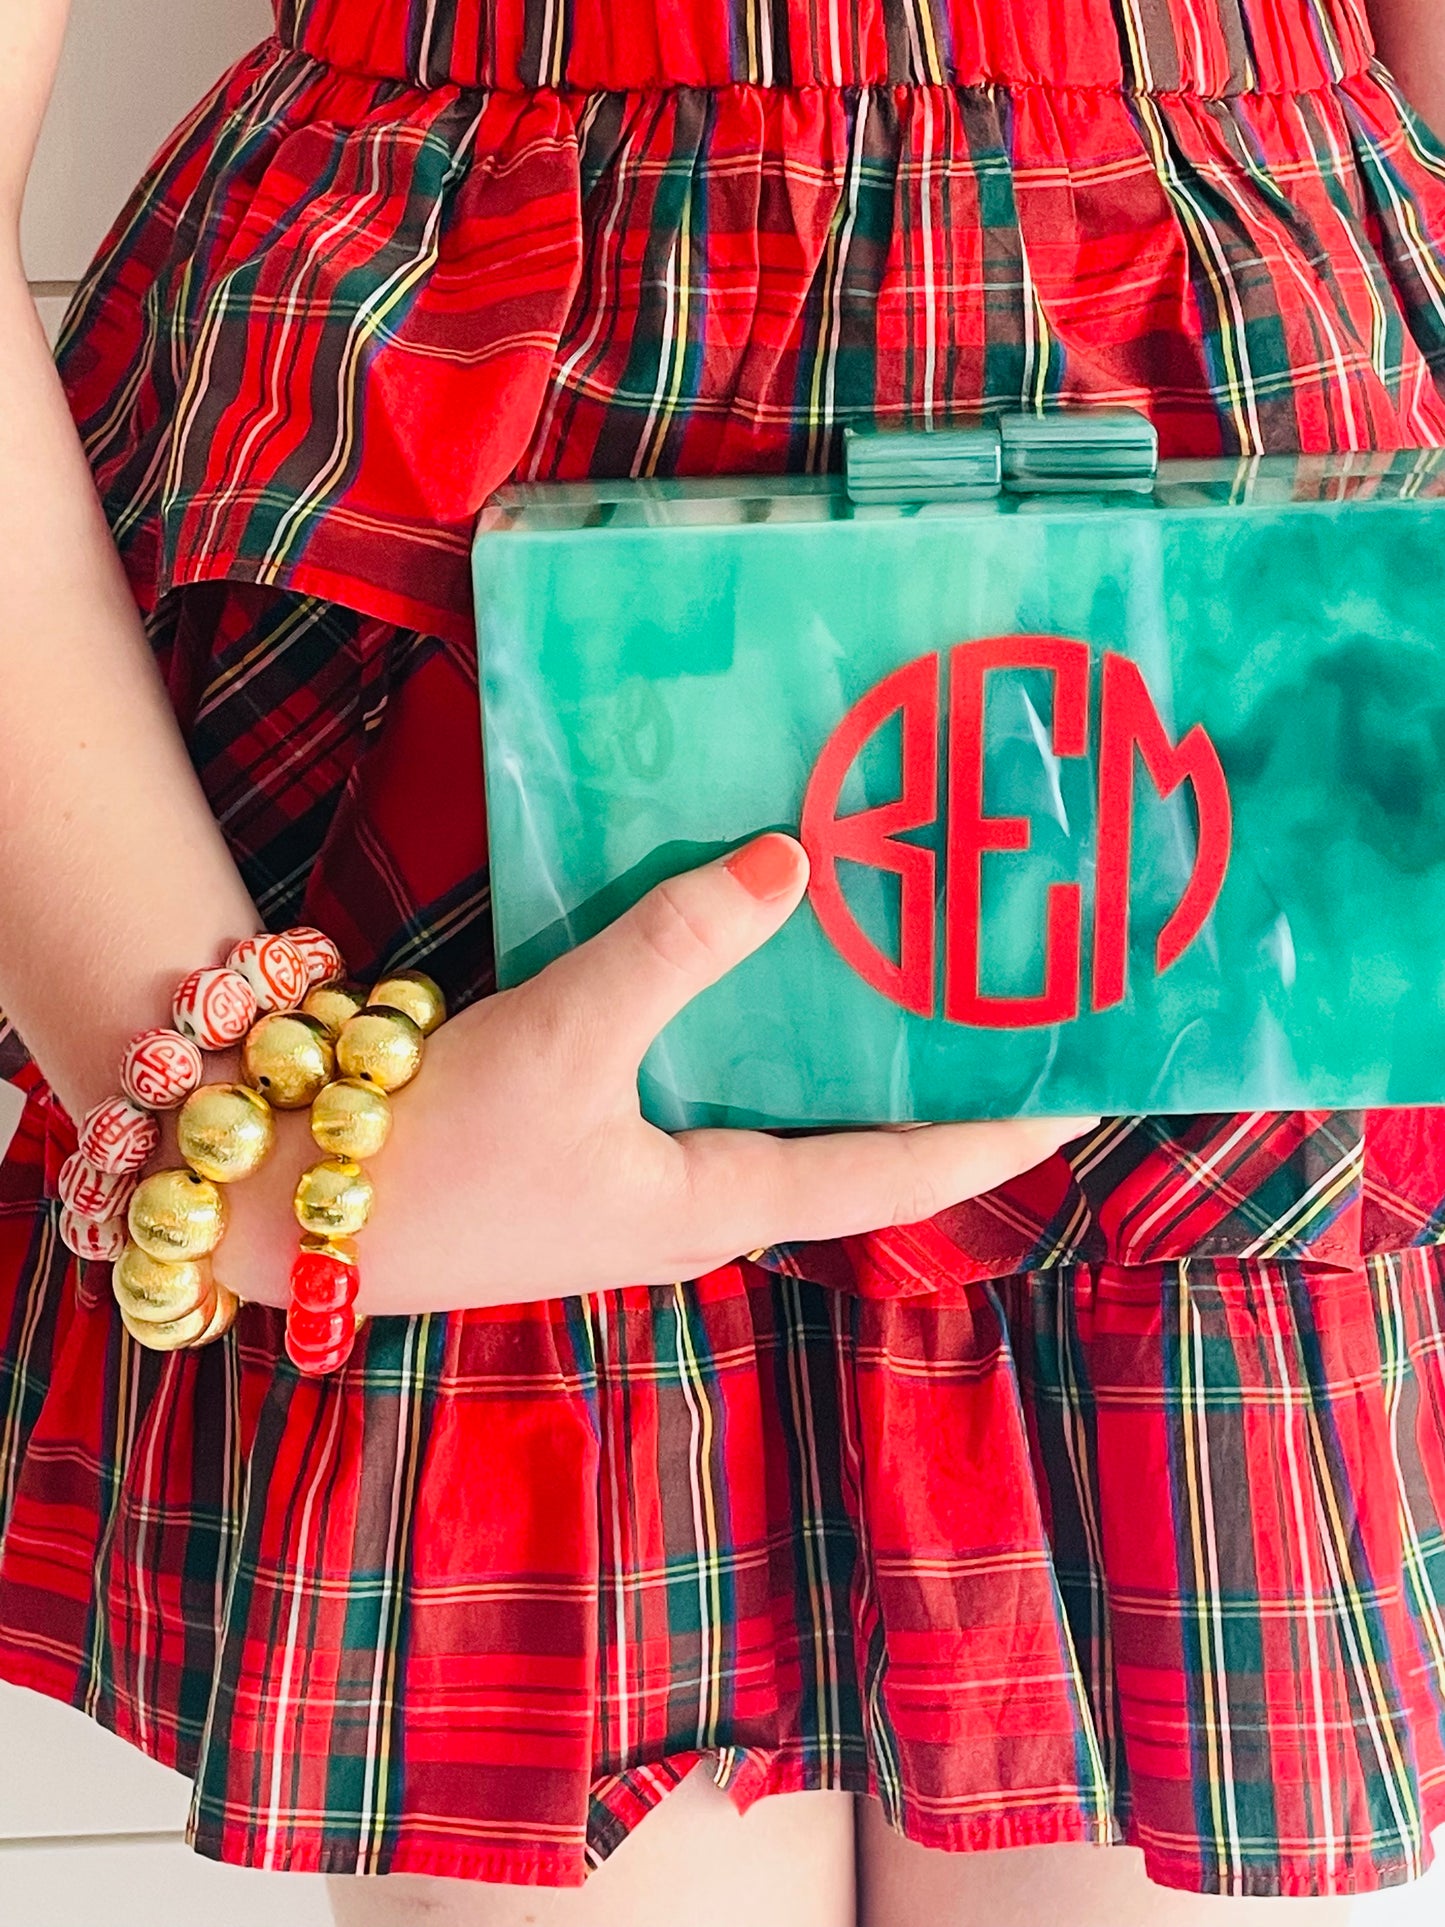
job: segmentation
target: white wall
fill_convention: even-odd
[[[81,276],[106,229],[162,139],[233,61],[270,31],[268,0],[72,0],[71,22],[58,83],[36,161],[25,212],[23,235],[27,272],[48,324],[56,327],[72,284]]]
[[[242,1927],[321,1927],[332,1920],[322,1880],[271,1876],[220,1867],[196,1857],[182,1842],[190,1785],[98,1728],[76,1711],[0,1685],[0,1921],[7,1927]]]

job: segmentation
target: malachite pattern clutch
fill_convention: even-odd
[[[1003,494],[978,439],[959,436],[953,466],[920,435],[850,452],[850,481],[795,479],[514,488],[488,509],[474,546],[499,980],[514,984],[598,930],[657,881],[772,827],[800,832],[813,862],[809,899],[777,937],[674,1021],[645,1060],[641,1088],[648,1115],[669,1128],[715,1123],[792,1127],[927,1118],[1348,1108],[1445,1101],[1445,458],[1438,453],[1163,465],[1127,424],[1094,430],[1104,467],[1073,487],[1045,435],[1002,437]]]

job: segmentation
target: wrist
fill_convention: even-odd
[[[61,1236],[81,1257],[125,1262],[114,1281],[122,1312],[143,1326],[168,1327],[156,1308],[186,1302],[185,1320],[198,1315],[201,1280],[218,1308],[216,1336],[235,1297],[285,1303],[288,1204],[296,1176],[315,1155],[303,1117],[290,1110],[302,1097],[294,1076],[301,1061],[316,1090],[335,1072],[321,1022],[299,1012],[300,1003],[342,974],[341,953],[318,931],[297,928],[285,936],[253,935],[226,949],[223,963],[196,966],[171,987],[170,1022],[137,1033],[122,1053],[107,1095],[81,1119],[78,1151],[60,1174]],[[290,1094],[267,1103],[268,1066],[255,1055],[268,1035],[276,1071],[283,1051],[303,1053],[291,1070]],[[212,1263],[240,1203],[243,1234],[222,1263]],[[257,1205],[269,1198],[275,1227],[268,1238]],[[157,1330],[156,1350],[184,1342],[169,1330]],[[275,1040],[289,1026],[287,1046]]]
[[[211,1264],[216,1278],[245,1302],[253,1301],[284,1309],[296,1229],[290,1203],[297,1178],[315,1154],[303,1114],[275,1112],[275,1147],[259,1171],[244,1181],[226,1187],[227,1232]],[[178,1145],[178,1109],[159,1115],[160,1143],[142,1176],[180,1169],[185,1164]],[[240,1051],[234,1049],[206,1054],[205,1085],[222,1085],[240,1082]]]
[[[275,1115],[276,1136],[273,1152],[259,1172],[228,1190],[229,1218],[227,1234],[214,1259],[217,1277],[243,1300],[282,1309],[288,1305],[290,1276],[300,1236],[293,1210],[294,1191],[302,1174],[319,1156],[310,1134],[305,1113],[282,1112]]]
[[[65,983],[33,1015],[23,994],[1,1003],[39,1066],[58,1102],[77,1126],[93,1107],[117,1094],[120,1062],[132,1040],[144,1030],[171,1026],[175,989],[199,958],[225,957],[236,942],[261,927],[243,893],[233,906],[221,906],[200,921],[200,929],[173,934],[148,957],[121,951],[103,937],[85,948],[85,980],[76,984]],[[224,1081],[220,1054],[207,1052],[206,1082]]]

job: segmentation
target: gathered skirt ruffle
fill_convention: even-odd
[[[14,1181],[35,1149],[33,1106],[0,1221],[0,1276],[28,1281],[10,1303],[0,1407],[12,1504],[0,1572],[0,1675],[74,1703],[196,1781],[192,1836],[203,1853],[261,1867],[574,1883],[702,1759],[739,1801],[816,1786],[871,1792],[913,1840],[953,1850],[1123,1838],[1141,1845],[1155,1880],[1214,1893],[1303,1894],[1365,1890],[1418,1874],[1445,1813],[1445,1255],[1433,1245],[1336,1268],[1284,1260],[1072,1265],[942,1288],[936,1296],[872,1298],[739,1264],[695,1285],[451,1318],[375,1321],[357,1359],[333,1386],[300,1380],[283,1361],[277,1315],[249,1307],[227,1345],[162,1361],[128,1343],[100,1293],[75,1299],[49,1211],[23,1210]]]
[[[147,607],[174,586],[224,578],[287,588],[459,641],[473,632],[466,558],[477,509],[503,479],[802,470],[834,466],[847,422],[935,423],[1008,407],[1094,402],[1147,408],[1169,453],[1417,446],[1445,440],[1438,372],[1445,363],[1445,158],[1373,67],[1315,92],[1153,96],[1116,87],[880,86],[786,90],[741,84],[647,92],[424,90],[343,71],[271,42],[233,72],[174,138],[114,232],[73,313],[63,353],[67,384],[138,593]]]

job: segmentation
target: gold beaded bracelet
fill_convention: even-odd
[[[350,1353],[360,1326],[354,1308],[360,1278],[353,1239],[369,1219],[374,1189],[361,1161],[377,1154],[391,1133],[390,1097],[415,1079],[421,1066],[425,1037],[446,1017],[442,992],[419,972],[402,972],[383,979],[370,993],[352,984],[330,984],[308,993],[299,1010],[269,1011],[250,1027],[241,1045],[240,1082],[201,1087],[186,1100],[177,1121],[177,1143],[186,1168],[159,1172],[141,1182],[128,1208],[131,1240],[117,1265],[117,1293],[128,1332],[153,1350],[199,1347],[228,1330],[236,1312],[236,1297],[209,1275],[209,1263],[227,1230],[225,1186],[257,1172],[275,1146],[274,1112],[309,1109],[312,1135],[328,1156],[301,1175],[293,1204],[304,1237],[292,1273],[286,1330],[287,1353],[301,1373],[318,1377],[338,1370]]]
[[[390,1098],[418,1075],[426,1037],[446,1019],[439,987],[418,971],[393,972],[369,991],[346,981],[340,953],[324,934],[308,928],[248,939],[233,949],[225,966],[193,972],[179,988],[174,1005],[175,1029],[143,1032],[128,1048],[122,1069],[124,1096],[97,1107],[82,1123],[78,1150],[61,1171],[62,1237],[77,1256],[113,1263],[112,1284],[125,1328],[135,1341],[157,1352],[199,1348],[224,1335],[234,1321],[240,1300],[213,1276],[212,1260],[225,1235],[228,1213],[225,1187],[255,1174],[275,1147],[275,1110],[310,1109],[312,1135],[327,1156],[298,1182],[294,1208],[304,1236],[293,1273],[287,1328],[287,1349],[299,1369],[312,1375],[336,1370],[349,1354],[359,1325],[354,1312],[358,1276],[353,1238],[370,1216],[373,1189],[362,1163],[382,1149],[391,1130]],[[185,1166],[138,1176],[160,1141],[155,1111],[178,1108],[177,1144]],[[240,1082],[204,1085],[201,1052],[241,1044]]]
[[[438,987],[420,972],[404,971],[387,976],[348,1010],[345,997],[330,993],[337,1077],[324,1083],[311,1097],[310,1130],[325,1157],[301,1175],[293,1203],[303,1237],[292,1271],[286,1335],[288,1356],[303,1375],[321,1376],[338,1370],[351,1352],[359,1325],[354,1309],[359,1280],[355,1240],[370,1218],[374,1192],[363,1163],[383,1149],[392,1128],[391,1099],[420,1072],[426,1038],[446,1020],[445,1001]]]

